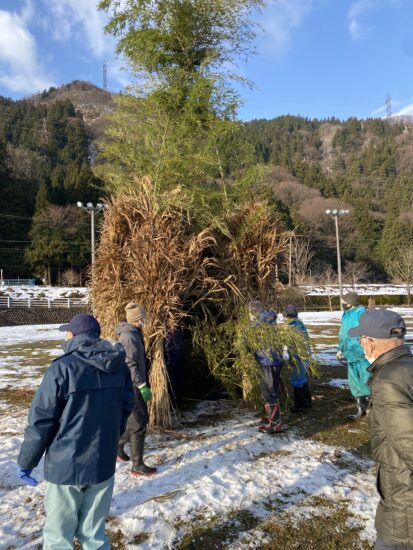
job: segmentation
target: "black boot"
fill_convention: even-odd
[[[294,397],[294,405],[289,410],[293,413],[301,412],[303,411],[305,407],[304,398],[304,392],[303,387],[293,387]]]
[[[130,456],[126,454],[126,453],[124,449],[124,444],[119,443],[117,450],[117,457],[119,461],[126,462],[130,460]]]
[[[358,420],[363,417],[366,413],[366,408],[365,397],[356,397],[357,411],[356,413],[348,416],[349,419],[354,420]]]
[[[307,408],[311,408],[312,406],[312,398],[310,389],[307,382],[303,386],[303,395],[304,393],[303,399],[304,407]]]
[[[136,438],[131,438],[131,453],[132,463],[131,474],[134,476],[149,476],[153,475],[157,472],[157,468],[149,467],[143,463],[143,459],[144,445],[144,440],[145,438],[144,435]]]
[[[281,433],[283,429],[280,412],[279,402],[271,405],[265,405],[268,415],[268,423],[265,425],[259,425],[259,432],[270,434],[274,434]]]

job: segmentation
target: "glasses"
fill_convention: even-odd
[[[362,335],[362,336],[357,337],[358,342],[359,342],[360,344],[363,339],[372,341],[374,340],[373,338]]]

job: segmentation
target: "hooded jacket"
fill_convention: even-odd
[[[148,374],[148,365],[145,352],[144,342],[141,330],[132,324],[126,323],[121,323],[115,327],[115,331],[118,337],[118,341],[123,347],[126,353],[126,363],[130,370],[134,387],[136,388],[145,383],[149,385]]]
[[[413,546],[413,357],[408,346],[402,345],[380,356],[368,369],[371,373],[372,403],[369,419],[369,425],[371,434],[373,458],[377,463],[377,488],[380,498],[376,516],[376,527],[378,538],[392,545]]]
[[[31,469],[37,466],[43,454],[46,453],[44,472],[46,481],[63,485],[79,485],[98,484],[110,478],[115,472],[117,446],[120,435],[125,429],[128,416],[134,407],[133,389],[129,370],[126,366],[124,350],[117,344],[113,346],[109,342],[89,333],[85,333],[72,338],[63,345],[65,354],[54,361],[47,371],[33,400],[29,413],[28,424],[20,452],[18,463],[21,468]]]
[[[348,336],[348,331],[353,328],[359,325],[360,316],[366,311],[365,307],[360,305],[343,312],[341,325],[339,333],[339,341],[338,350],[343,352],[346,359],[349,363],[361,361],[366,363],[365,367],[369,366],[365,358],[364,352],[357,338]]]

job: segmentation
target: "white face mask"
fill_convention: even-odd
[[[367,361],[371,364],[377,359],[375,357],[371,357],[365,356]]]

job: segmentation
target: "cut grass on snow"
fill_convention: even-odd
[[[354,516],[348,509],[349,503],[345,501],[338,502],[318,497],[312,497],[305,500],[299,505],[303,510],[302,516],[298,518],[288,511],[281,512],[269,520],[262,520],[247,510],[237,510],[225,517],[217,516],[203,520],[199,517],[195,525],[181,526],[185,531],[185,527],[189,529],[184,535],[174,546],[174,550],[221,550],[231,547],[232,542],[247,549],[260,533],[261,537],[260,550],[372,550],[372,545],[366,541],[360,540],[361,527],[352,522]]]

